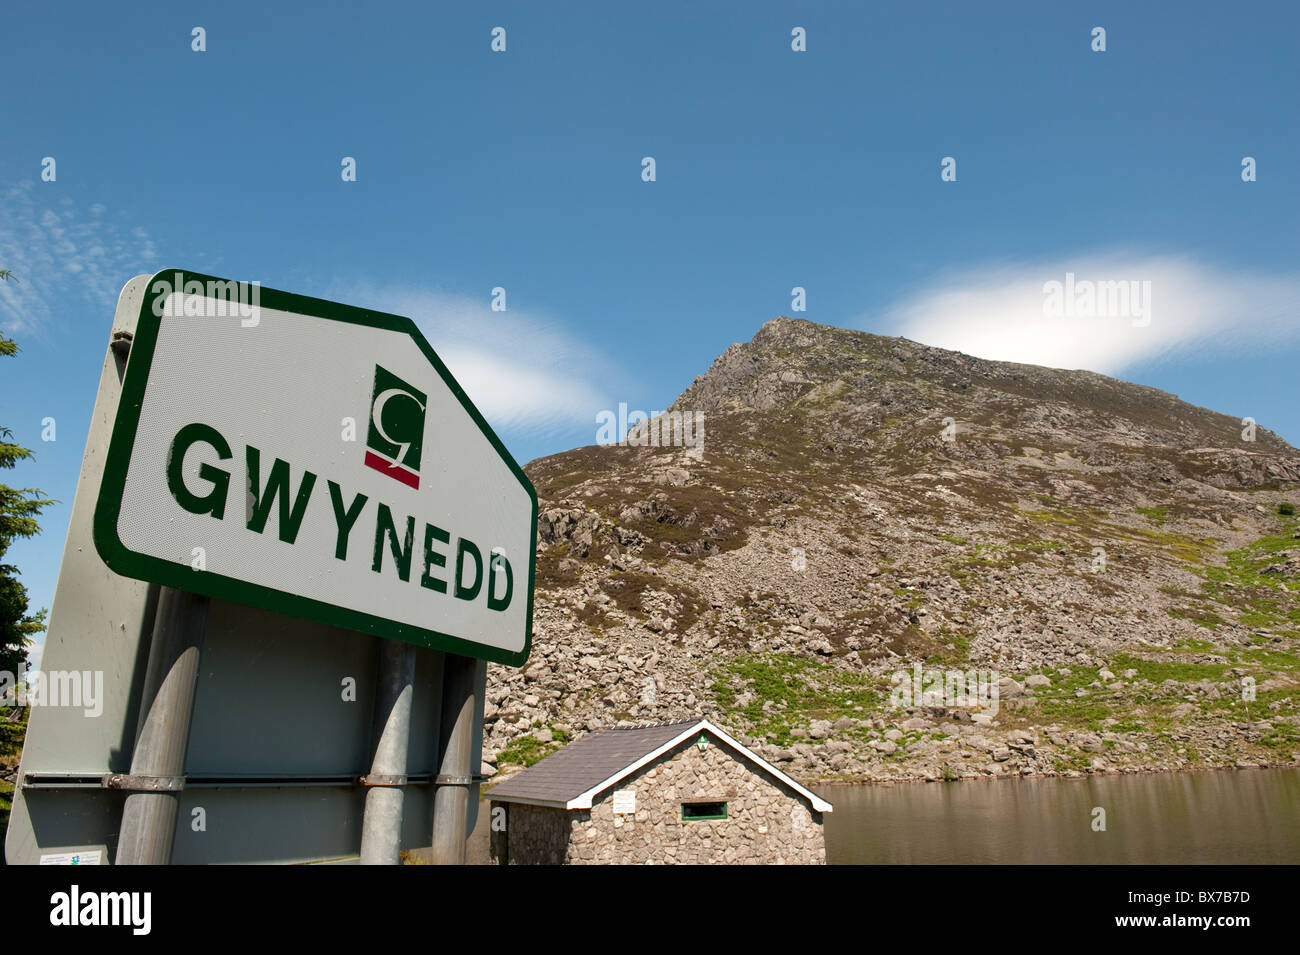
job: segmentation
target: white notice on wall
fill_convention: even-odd
[[[634,790],[616,790],[613,794],[613,810],[615,814],[635,814],[636,810],[636,794]]]
[[[101,865],[103,850],[96,849],[76,852],[42,854],[39,861],[39,865]]]

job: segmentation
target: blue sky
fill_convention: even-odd
[[[608,408],[662,409],[725,348],[779,313],[911,338],[988,357],[1092,369],[1165,389],[1195,403],[1256,420],[1300,445],[1296,372],[1300,355],[1300,108],[1296,5],[963,3],[341,4],[26,4],[6,11],[0,71],[0,264],[20,280],[0,287],[0,326],[24,351],[0,364],[0,419],[38,458],[1,478],[57,496],[41,537],[10,549],[36,606],[49,606],[117,289],[134,274],[176,266],[412,316],[521,461],[595,441],[596,413]],[[1150,282],[1150,320],[1044,318],[1042,285],[1070,272],[1085,280]],[[341,158],[356,158],[357,182],[341,181]],[[506,288],[508,311],[489,310],[495,286]],[[956,158],[956,182],[940,181],[942,158]],[[792,287],[807,289],[807,311],[792,311]],[[57,441],[40,441],[44,417],[56,418]],[[1244,156],[1255,157],[1258,181],[1242,182]],[[489,49],[495,26],[506,28],[506,52]],[[807,30],[807,52],[790,49],[795,26]],[[1106,28],[1106,52],[1091,50],[1093,27]],[[193,27],[206,29],[206,52],[191,50]],[[56,159],[56,181],[41,181],[43,157]],[[656,182],[641,180],[644,156],[656,159]]]

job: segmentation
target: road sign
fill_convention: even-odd
[[[530,650],[537,502],[534,488],[410,319],[172,269],[150,278],[138,321],[95,512],[94,539],[103,561],[118,574],[387,638],[518,666]]]
[[[384,652],[382,637],[219,599],[209,600],[192,714],[185,734],[183,789],[174,794],[179,803],[171,861],[178,864],[319,862],[358,859],[367,789],[360,780],[374,768]],[[72,693],[49,694],[33,703],[4,848],[9,864],[69,861],[106,863],[117,858],[143,712],[165,587],[115,574],[101,559],[93,542],[93,518],[124,390],[122,374],[153,275],[131,278],[121,292],[112,326],[113,347],[106,350],[50,615],[41,670],[51,681],[71,681]],[[399,848],[424,850],[432,842],[437,782],[447,765],[443,711],[447,708],[447,663],[458,659],[433,649],[417,647]],[[486,661],[475,665],[472,751],[466,766],[480,766]],[[469,787],[465,833],[475,828],[478,778]],[[254,328],[259,313],[235,301],[244,321]],[[382,418],[389,437],[400,437],[397,423]],[[420,470],[431,460],[425,443]]]

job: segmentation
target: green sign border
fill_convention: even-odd
[[[114,573],[381,637],[517,667],[529,658],[532,637],[538,501],[533,485],[414,324],[407,318],[261,287],[259,304],[268,308],[401,333],[412,339],[530,496],[531,519],[525,643],[518,654],[438,631],[425,629],[240,580],[129,550],[120,540],[117,530],[126,479],[162,318],[154,314],[155,284],[165,274],[170,282],[178,272],[183,281],[218,282],[229,281],[181,269],[164,269],[149,277],[130,351],[94,516],[93,537],[99,555]]]

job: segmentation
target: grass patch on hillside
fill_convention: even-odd
[[[927,666],[935,667],[954,666],[965,664],[969,661],[969,653],[973,635],[964,633],[950,634],[946,629],[939,632],[938,639],[947,641],[943,648],[926,658]]]
[[[1101,721],[1111,716],[1111,707],[1107,701],[1113,694],[1105,690],[1091,689],[1090,685],[1098,680],[1100,667],[1074,666],[1059,669],[1049,675],[1052,681],[1051,686],[1035,688],[1034,707],[1043,720],[1071,727],[1097,729]],[[1080,698],[1075,695],[1079,689],[1086,689],[1088,694]]]
[[[1096,731],[1102,729],[1102,721],[1112,716],[1114,710],[1105,700],[1111,695],[1103,690],[1094,695],[1078,698],[1068,694],[1057,697],[1042,695],[1039,699],[1038,711],[1042,719],[1054,723],[1077,728],[1084,728]]]
[[[530,733],[516,738],[498,754],[498,763],[506,765],[520,765],[528,768],[554,752],[571,740],[570,734],[564,730],[552,727],[553,740],[549,742],[541,741]]]
[[[1224,651],[1225,655],[1236,664],[1253,666],[1272,671],[1300,671],[1300,654],[1293,650],[1279,649],[1271,647],[1258,647],[1250,649],[1229,649]]]
[[[1022,515],[1031,521],[1041,524],[1059,524],[1069,526],[1086,526],[1089,522],[1087,517],[1076,512],[1072,509],[1058,507],[1051,510],[1041,509],[1021,511]]]
[[[1033,523],[1050,525],[1073,532],[1081,538],[1094,544],[1101,541],[1120,541],[1140,545],[1149,550],[1159,552],[1183,562],[1202,563],[1212,551],[1216,542],[1213,538],[1192,538],[1182,534],[1147,528],[1126,526],[1109,522],[1102,513],[1055,503],[1050,509],[1021,510],[1020,514]],[[1156,508],[1139,508],[1138,512],[1150,519],[1155,519],[1152,515],[1161,516],[1156,522],[1161,525],[1171,515],[1171,508],[1164,506]],[[1041,502],[1045,496],[1037,495]]]
[[[1169,516],[1169,510],[1168,506],[1157,506],[1153,507],[1140,507],[1136,508],[1137,512],[1158,525],[1163,525],[1167,520]]]
[[[779,654],[758,654],[736,657],[715,668],[712,692],[720,708],[732,719],[739,718],[747,722],[751,734],[765,738],[778,745],[788,745],[795,740],[790,734],[791,729],[808,726],[814,720],[835,720],[847,714],[861,719],[864,714],[879,711],[884,698],[874,679],[864,674],[843,671],[810,659]],[[742,705],[737,702],[745,693],[737,684],[747,685],[751,698]]]
[[[1223,694],[1219,698],[1206,701],[1203,705],[1207,710],[1218,712],[1230,711],[1235,719],[1244,719],[1248,712],[1253,720],[1285,718],[1287,713],[1297,713],[1297,701],[1300,697],[1300,687],[1292,685],[1268,690],[1257,689],[1255,700],[1247,702],[1243,700],[1240,693]]]
[[[1052,674],[1053,686],[1036,689],[1037,702],[1019,714],[1026,720],[1055,723],[1065,727],[1099,732],[1160,734],[1172,731],[1180,721],[1171,715],[1175,702],[1135,701],[1121,692],[1091,685],[1100,679],[1100,667],[1071,666],[1068,676],[1059,670]],[[1139,678],[1161,679],[1181,677],[1196,680],[1225,671],[1223,667],[1172,664],[1167,666],[1120,653],[1108,667],[1117,672],[1131,668],[1139,670]],[[1075,696],[1080,689],[1086,691],[1086,696]],[[1192,670],[1176,670],[1178,666],[1192,667]],[[1096,755],[1088,753],[1084,765]]]
[[[1287,754],[1300,751],[1300,733],[1295,725],[1284,721],[1274,721],[1272,729],[1264,732],[1260,739],[1255,741],[1255,745],[1280,752],[1283,759]]]
[[[1188,607],[1175,607],[1166,609],[1167,614],[1177,619],[1184,619],[1192,621],[1200,626],[1213,631],[1227,624],[1225,620],[1212,611],[1206,608]]]
[[[1231,583],[1235,586],[1277,591],[1300,591],[1300,581],[1289,581],[1277,576],[1259,573],[1263,568],[1274,561],[1274,555],[1281,551],[1300,547],[1300,543],[1293,538],[1297,523],[1295,520],[1284,520],[1279,534],[1265,536],[1241,548],[1225,554],[1226,566],[1205,568],[1202,573],[1207,582],[1220,584]],[[1221,588],[1216,594],[1215,599],[1222,599],[1217,594],[1221,594]]]
[[[1217,651],[1216,645],[1210,641],[1196,638],[1185,637],[1172,644],[1172,648],[1179,651],[1205,653]]]
[[[1199,664],[1149,660],[1126,653],[1118,653],[1112,658],[1111,669],[1116,672],[1134,668],[1137,672],[1137,679],[1159,683],[1169,679],[1179,682],[1195,682],[1206,679],[1217,681],[1223,680],[1230,667],[1217,664]]]
[[[1007,545],[999,543],[975,543],[966,554],[957,559],[957,563],[968,565],[999,567],[1009,566],[1011,562],[1006,559],[1005,552]]]
[[[1300,546],[1292,536],[1298,523],[1294,520],[1283,520],[1279,533],[1265,536],[1243,547],[1225,554],[1225,566],[1209,566],[1196,569],[1202,578],[1202,596],[1237,611],[1239,624],[1253,628],[1267,628],[1300,627],[1300,581],[1261,572],[1269,564],[1274,563],[1279,552],[1294,549]]]
[[[1200,564],[1212,553],[1217,542],[1214,538],[1192,538],[1185,535],[1142,528],[1127,528],[1111,525],[1109,529],[1115,537],[1132,542],[1147,545],[1181,561],[1189,563]]]
[[[1065,542],[1049,538],[1029,538],[1013,542],[1013,546],[1019,550],[1037,552],[1047,552],[1063,550],[1066,546]]]

